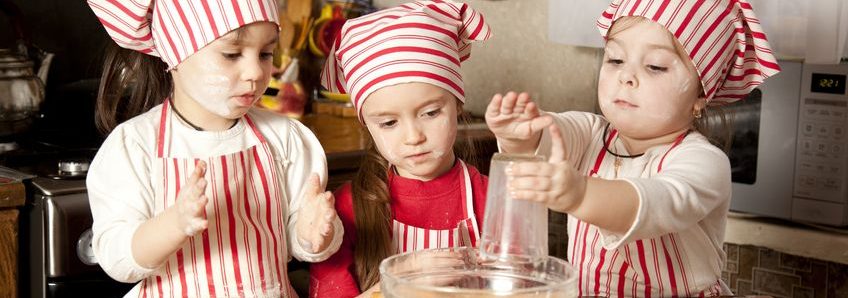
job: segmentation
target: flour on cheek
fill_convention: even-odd
[[[211,63],[202,65],[204,74],[198,81],[195,99],[199,104],[211,112],[226,118],[231,115],[233,111],[228,104],[230,96],[234,83],[231,79],[226,76],[221,74],[221,68]]]

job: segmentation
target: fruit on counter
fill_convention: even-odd
[[[299,63],[298,58],[292,58],[292,60],[286,68],[282,70],[275,70],[272,75],[267,88],[264,94],[260,98],[256,105],[263,108],[285,115],[291,118],[299,119],[303,116],[306,103],[308,97],[302,85],[298,79]]]

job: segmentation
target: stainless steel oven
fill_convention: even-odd
[[[848,127],[848,94],[846,90],[848,65],[818,65],[787,61],[780,61],[782,71],[753,91],[747,99],[728,106],[726,110],[734,117],[734,139],[730,154],[733,176],[733,197],[731,203],[732,210],[792,220],[840,226],[848,226],[848,139],[845,134]]]
[[[99,266],[91,251],[91,229],[92,221],[84,179],[62,180],[40,177],[31,180],[32,200],[25,215],[28,237],[26,246],[29,254],[27,258],[30,297],[119,297],[126,293],[132,285],[119,283],[108,277]]]
[[[25,181],[27,197],[21,212],[19,227],[19,274],[18,291],[21,297],[122,297],[133,285],[116,282],[104,273],[94,257],[90,246],[92,219],[85,186],[85,178],[88,162],[94,153],[93,149],[78,150],[23,142],[18,150],[0,154],[0,164],[25,172],[35,174],[36,177]]]

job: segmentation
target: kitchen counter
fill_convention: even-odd
[[[815,226],[789,222],[781,220],[759,217],[742,213],[730,212],[726,229],[725,242],[740,245],[750,245],[769,248],[787,254],[844,264],[848,264],[848,229],[838,229],[826,227],[819,228]]]

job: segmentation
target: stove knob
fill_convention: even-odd
[[[92,241],[92,233],[91,229],[86,229],[81,235],[77,242],[76,250],[78,258],[86,265],[96,265],[98,262],[93,252]]]
[[[85,161],[59,161],[58,168],[60,172],[70,173],[74,173],[87,172],[89,167],[89,162]]]

